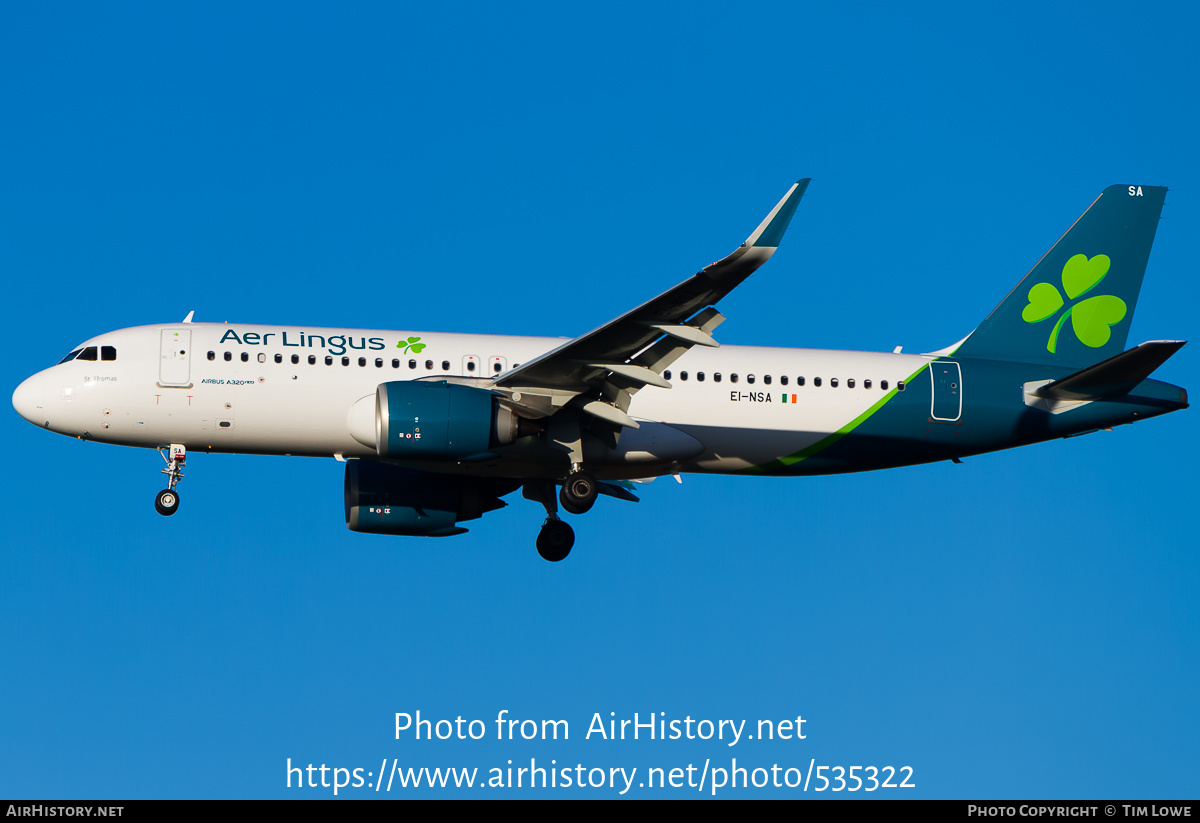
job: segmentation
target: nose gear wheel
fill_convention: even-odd
[[[177,511],[179,502],[179,496],[173,489],[164,489],[157,494],[155,502],[155,507],[159,514],[166,516],[172,515]]]

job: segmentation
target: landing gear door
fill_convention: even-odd
[[[191,329],[162,329],[160,341],[160,369],[158,385],[165,387],[185,387],[190,386]]]
[[[930,364],[930,372],[933,385],[932,392],[931,417],[935,420],[950,422],[957,421],[961,418],[962,404],[962,377],[959,363],[945,360],[937,360]]]

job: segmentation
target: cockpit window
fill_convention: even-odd
[[[92,361],[96,361],[98,357],[97,347],[91,346],[82,350],[78,356],[77,360]]]
[[[101,354],[101,360],[106,361],[113,361],[117,360],[115,347],[111,346],[100,346]]]
[[[76,349],[71,352],[60,361],[59,360],[60,364],[68,362],[76,358],[80,353],[83,349]]]

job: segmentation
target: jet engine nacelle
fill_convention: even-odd
[[[397,459],[433,460],[463,458],[487,453],[490,447],[512,443],[530,427],[487,390],[440,381],[400,381],[380,384],[376,391],[375,436],[377,453],[382,457]]]
[[[447,536],[465,533],[467,529],[457,526],[457,522],[475,519],[487,512],[507,506],[499,497],[520,487],[520,481],[502,478],[484,478],[437,474],[384,464],[364,459],[347,460],[345,478],[345,510],[347,527],[355,532],[416,536]]]

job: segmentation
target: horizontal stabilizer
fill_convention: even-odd
[[[1040,387],[1033,393],[1040,397],[1057,400],[1094,400],[1126,394],[1144,380],[1184,345],[1186,341],[1150,341],[1063,378]]]

